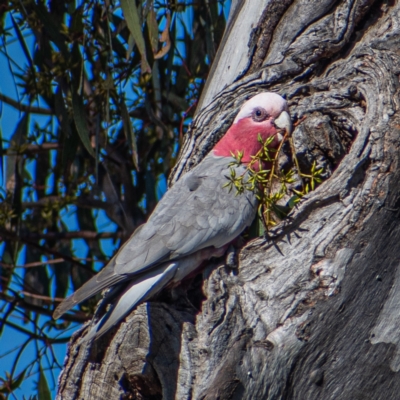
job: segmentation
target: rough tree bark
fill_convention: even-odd
[[[291,216],[270,233],[271,237],[253,240],[239,252],[237,269],[228,268],[223,259],[209,263],[202,275],[172,291],[165,290],[157,299],[140,306],[113,332],[91,345],[80,343],[85,327],[73,336],[59,383],[58,399],[375,399],[396,399],[400,390],[400,250],[400,179],[399,161],[400,134],[399,101],[400,47],[400,6],[398,1],[382,0],[234,0],[232,15],[198,112],[188,133],[173,179],[201,160],[230,124],[243,99],[260,91],[271,90],[286,94],[293,118],[308,117],[295,129],[294,138],[300,162],[307,167],[315,158],[330,176],[301,203]]]

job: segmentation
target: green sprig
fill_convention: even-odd
[[[271,148],[271,145],[275,138],[271,136],[264,141],[259,133],[258,140],[262,145],[257,154],[251,157],[251,161],[247,165],[246,169],[241,175],[237,175],[235,167],[241,164],[244,155],[243,151],[231,152],[233,160],[229,165],[231,174],[227,176],[228,182],[223,185],[231,190],[236,189],[236,195],[240,195],[246,191],[254,192],[256,197],[259,201],[258,215],[263,225],[265,230],[275,225],[281,220],[286,217],[289,213],[300,201],[303,196],[314,190],[318,184],[322,182],[322,178],[323,168],[317,169],[316,161],[314,161],[309,174],[302,173],[300,170],[292,139],[285,135],[278,148]],[[294,166],[287,172],[278,170],[277,165],[278,159],[283,145],[286,140],[290,141]],[[301,190],[287,187],[296,182],[296,171],[301,183]],[[278,204],[286,195],[292,195],[285,206]]]

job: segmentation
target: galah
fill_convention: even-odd
[[[236,177],[247,173],[246,166],[261,147],[259,135],[265,140],[269,137],[276,136],[271,145],[277,147],[282,138],[282,132],[290,133],[292,128],[291,122],[286,101],[276,93],[264,92],[253,97],[244,103],[230,128],[209,154],[195,167],[175,183],[165,194],[146,223],[138,228],[110,261],[107,266],[59,305],[53,315],[56,320],[74,306],[106,288],[111,288],[106,297],[113,298],[120,293],[115,302],[84,339],[98,338],[124,318],[132,308],[154,295],[167,285],[176,284],[199,267],[205,260],[223,255],[231,243],[253,222],[257,208],[257,200],[253,191],[245,191],[239,195],[227,186],[230,168],[235,168]],[[233,157],[239,151],[243,153],[241,163],[232,165]]]

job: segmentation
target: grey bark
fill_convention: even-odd
[[[293,118],[307,117],[296,129],[294,136],[299,161],[305,169],[315,160],[325,168],[326,180],[305,198],[291,215],[264,238],[255,239],[245,245],[238,254],[237,269],[232,269],[224,259],[211,262],[199,276],[139,307],[113,332],[91,345],[79,343],[86,327],[73,335],[59,382],[58,399],[396,399],[400,390],[400,278],[400,182],[399,160],[400,134],[399,101],[400,47],[400,5],[398,1],[370,0],[301,0],[259,1],[246,32],[235,24],[248,3],[235,2],[235,15],[231,18],[223,44],[247,34],[246,48],[240,49],[242,60],[231,60],[236,72],[223,80],[220,75],[229,56],[229,47],[220,48],[202,105],[189,131],[171,182],[202,159],[230,124],[244,99],[260,91],[271,90],[286,94]]]

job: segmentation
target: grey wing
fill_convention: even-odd
[[[250,224],[254,217],[256,209],[256,200],[254,194],[250,192],[237,196],[234,188],[231,192],[224,185],[230,172],[228,166],[230,159],[209,155],[196,167],[176,183],[165,195],[156,208],[146,224],[139,227],[104,269],[58,306],[53,317],[57,318],[75,305],[108,287],[114,285],[165,261],[178,259],[202,249],[211,246],[218,248],[233,240]],[[239,166],[237,174],[242,173],[245,168]]]
[[[210,246],[218,248],[228,243],[237,237],[246,227],[250,225],[255,215],[257,201],[253,192],[246,192],[238,196],[234,188],[231,192],[225,185],[228,181],[230,159],[209,155],[195,168],[189,172],[170,189],[156,208],[146,224],[137,236],[137,241],[136,234],[117,255],[115,267],[116,272],[120,274],[130,274],[140,272],[162,261],[178,259]],[[244,166],[238,166],[237,176],[244,171]]]
[[[129,279],[132,273],[119,272],[117,263],[118,257],[122,254],[132,254],[131,260],[135,260],[137,265],[141,263],[144,268],[149,267],[157,261],[161,263],[163,259],[167,258],[170,252],[161,242],[155,241],[155,234],[149,234],[150,228],[148,226],[144,233],[140,232],[148,225],[146,224],[136,229],[132,235],[105,267],[96,275],[89,280],[71,295],[65,299],[58,305],[53,314],[54,319],[60,318],[64,313],[72,308],[76,305],[105,289]],[[126,248],[133,245],[133,248]]]

